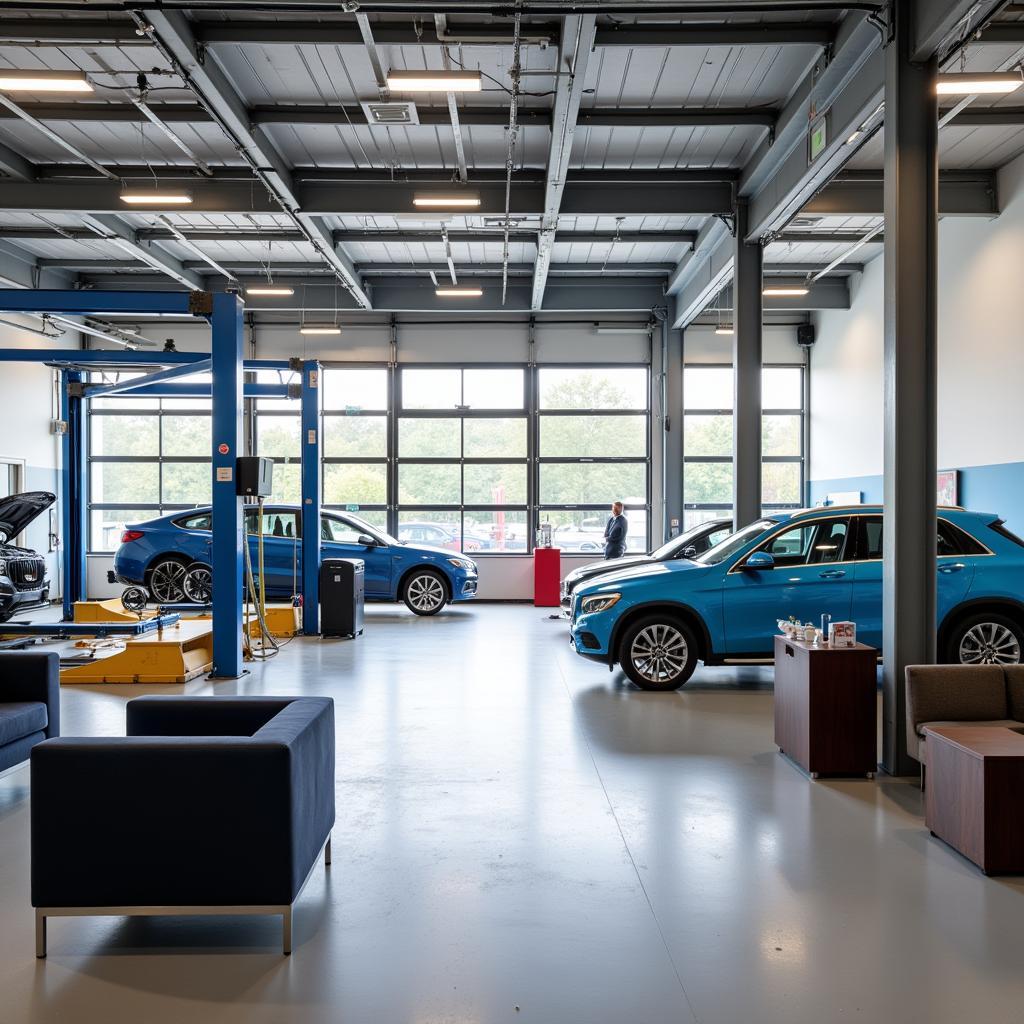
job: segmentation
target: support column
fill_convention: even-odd
[[[906,752],[905,666],[936,661],[936,553],[937,205],[938,185],[936,63],[913,64],[909,56],[913,43],[913,3],[891,5],[893,37],[886,50],[884,184],[884,414],[883,705],[883,768],[892,775],[916,774],[917,764]]]
[[[320,510],[321,506],[320,381],[320,362],[313,360],[302,363],[301,406],[301,426],[302,570],[302,594],[303,598],[302,627],[304,635],[319,635]]]
[[[733,504],[734,527],[739,529],[759,518],[761,513],[761,437],[762,303],[762,248],[759,242],[748,243],[744,240],[747,231],[748,207],[746,199],[738,199],[736,205],[733,300],[734,316],[734,332],[733,355],[735,388],[734,393],[734,471]]]
[[[661,325],[665,335],[665,386],[663,392],[665,397],[663,445],[664,473],[664,499],[665,521],[663,525],[663,539],[667,540],[681,532],[683,517],[682,469],[683,455],[682,444],[683,408],[682,382],[683,364],[681,331],[672,330],[667,320]]]
[[[85,438],[84,400],[79,393],[83,382],[83,375],[81,371],[68,370],[61,373],[61,418],[68,426],[62,438],[62,524],[63,540],[62,563],[62,587],[63,621],[72,621],[74,616],[74,603],[86,597],[87,570],[86,551],[88,534]]]
[[[237,493],[236,459],[243,453],[243,305],[238,297],[230,293],[214,293],[211,322],[212,334],[212,540],[213,667],[211,675],[216,678],[238,678],[242,673],[242,597],[244,532],[241,497]]]

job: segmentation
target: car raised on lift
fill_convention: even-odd
[[[882,550],[883,516],[881,506],[860,506],[828,507],[773,514],[750,524],[696,558],[646,565],[604,575],[577,589],[572,599],[571,632],[576,653],[609,665],[619,664],[635,685],[648,690],[672,690],[686,683],[699,660],[710,666],[734,660],[771,658],[777,620],[791,618],[816,624],[824,612],[834,621],[855,621],[858,641],[882,649]],[[937,640],[940,660],[966,664],[1020,664],[1024,653],[1024,544],[995,515],[941,507],[937,516]]]
[[[356,558],[365,562],[365,596],[367,600],[402,601],[417,615],[434,615],[449,603],[471,599],[476,594],[478,578],[476,563],[451,551],[424,545],[403,543],[352,514],[325,510],[321,515],[321,558]],[[155,603],[168,604],[197,599],[188,582],[205,575],[208,584],[212,540],[210,507],[171,514],[125,527],[110,578],[126,585],[144,585]],[[297,506],[265,505],[263,512],[264,581],[268,598],[289,599],[299,591],[302,570],[301,515]],[[257,508],[247,506],[244,516],[254,571],[257,559]]]
[[[50,584],[47,578],[45,560],[33,550],[22,547],[14,543],[27,526],[56,502],[56,496],[49,492],[23,492],[0,499],[0,622],[7,621],[17,612],[48,605]]]

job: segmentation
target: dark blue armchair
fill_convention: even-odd
[[[66,738],[40,743],[31,754],[32,905],[36,908],[37,956],[46,956],[46,917],[69,916],[167,914],[282,914],[285,954],[291,951],[292,908],[322,849],[330,863],[330,835],[335,816],[334,787],[335,767],[333,701],[328,698],[146,696],[128,702],[126,738]]]
[[[33,747],[43,740],[60,735],[59,670],[59,656],[55,653],[23,652],[0,652],[0,772],[27,759]]]

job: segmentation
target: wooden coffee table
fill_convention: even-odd
[[[925,799],[926,824],[931,832],[976,864],[986,874],[1011,874],[1024,872],[1024,816],[1021,812],[1024,789],[1024,733],[1011,727],[965,726],[926,728],[927,765]]]

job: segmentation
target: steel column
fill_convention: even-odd
[[[241,497],[237,494],[236,461],[243,450],[243,304],[237,296],[229,293],[213,294],[212,333],[212,487],[213,659],[212,676],[216,678],[236,678],[242,674],[242,595],[244,534]]]
[[[917,763],[908,756],[905,735],[905,666],[936,661],[936,471],[938,134],[935,84],[936,60],[921,65],[912,62],[915,3],[892,5],[893,37],[886,51],[885,109],[886,113],[884,207],[884,493],[885,539],[883,566],[883,768],[892,775],[916,773]]]
[[[739,529],[759,518],[761,507],[761,429],[762,309],[762,249],[759,242],[746,243],[748,212],[747,200],[739,199],[736,207],[734,253],[734,335],[733,352],[734,374],[734,463],[733,512],[735,529]]]
[[[663,446],[664,471],[663,476],[665,521],[663,525],[663,538],[667,540],[681,531],[683,517],[682,468],[683,463],[682,432],[683,422],[682,411],[683,405],[682,382],[683,369],[682,332],[670,328],[670,320],[666,319],[662,326],[666,339],[665,387],[663,391],[665,398]]]
[[[301,418],[302,580],[303,609],[302,614],[302,630],[305,635],[317,635],[319,631],[320,506],[321,502],[320,362],[314,360],[303,362],[302,369]]]
[[[72,385],[81,385],[84,375],[79,371],[67,370],[61,372],[61,417],[67,426],[62,438],[62,456],[61,479],[62,483],[63,561],[63,582],[62,593],[64,622],[73,620],[74,603],[86,597],[87,498],[86,493],[86,454],[84,431],[83,398],[71,395]]]

